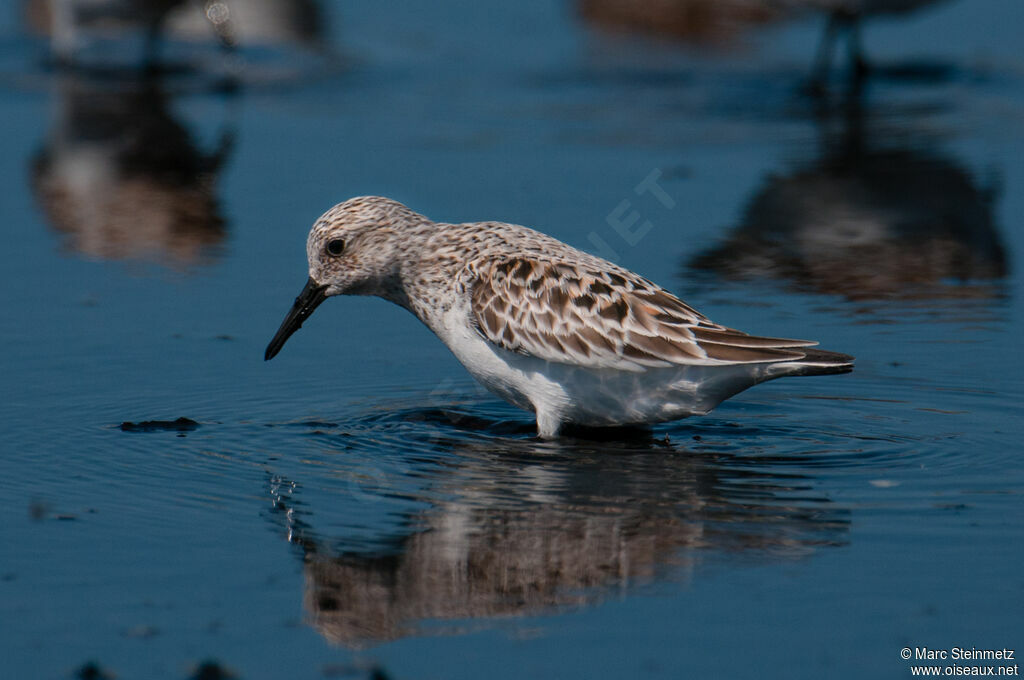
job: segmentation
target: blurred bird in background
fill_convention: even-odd
[[[246,46],[293,44],[320,46],[323,33],[322,13],[316,0],[26,0],[25,13],[27,23],[36,32],[49,37],[53,60],[63,66],[117,66],[134,65],[150,69],[160,68],[165,63],[164,46],[170,40],[198,43],[215,43],[224,51]]]
[[[810,88],[817,93],[823,89],[829,77],[837,42],[845,35],[847,42],[847,68],[852,78],[862,78],[870,70],[861,39],[861,26],[864,21],[874,17],[903,15],[923,7],[940,3],[947,0],[578,0],[579,13],[585,20],[609,29],[641,32],[696,43],[727,42],[748,27],[791,19],[812,12],[825,13],[827,20],[810,75]]]

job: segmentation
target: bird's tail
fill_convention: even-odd
[[[804,356],[800,359],[773,364],[770,369],[771,378],[786,376],[817,375],[847,373],[853,371],[854,357],[846,354],[812,348],[800,348],[799,350]]]

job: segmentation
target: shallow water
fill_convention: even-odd
[[[1024,648],[1022,553],[1022,256],[1024,242],[1024,65],[1017,38],[1024,16],[1017,0],[945,3],[865,27],[866,50],[879,66],[859,91],[836,72],[823,99],[803,93],[822,19],[812,15],[759,25],[718,47],[602,32],[561,3],[446,4],[435,9],[354,2],[325,13],[322,45],[241,51],[233,60],[181,46],[183,65],[150,79],[107,68],[65,75],[45,66],[45,42],[27,35],[17,16],[0,19],[5,246],[0,258],[7,313],[2,316],[4,449],[0,472],[9,492],[0,563],[0,646],[4,677],[69,678],[89,663],[121,678],[185,678],[207,659],[241,677],[748,677],[910,677],[902,647]],[[262,362],[263,349],[306,278],[303,239],[312,220],[336,201],[364,192],[389,195],[438,220],[499,219],[531,225],[646,274],[722,323],[760,334],[809,338],[858,358],[852,375],[775,381],[738,395],[705,417],[602,438],[536,439],[529,416],[478,390],[447,350],[407,313],[378,300],[340,299],[327,302],[272,363]],[[611,223],[633,211],[642,237],[623,236]],[[672,205],[635,189],[653,175]]]

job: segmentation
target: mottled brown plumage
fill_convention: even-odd
[[[553,259],[511,257],[485,259],[477,268],[471,287],[471,308],[477,328],[490,341],[504,349],[551,361],[589,367],[631,370],[707,361],[719,361],[743,363],[802,359],[805,355],[796,348],[815,344],[809,341],[755,337],[714,323],[665,290],[630,272],[581,268]]]

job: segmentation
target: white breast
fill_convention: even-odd
[[[499,348],[482,337],[470,323],[467,300],[463,305],[455,304],[442,318],[442,327],[433,330],[474,377],[489,390],[518,407],[539,413],[562,412],[568,406],[570,398],[558,382],[549,378],[546,369],[549,363],[530,357],[516,354]]]

